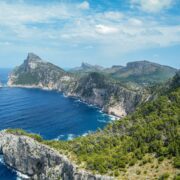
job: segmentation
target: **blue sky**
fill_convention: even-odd
[[[26,57],[28,52],[34,52],[44,59],[63,67],[71,67],[78,66],[83,62],[87,62],[93,64],[97,64],[105,66],[118,65],[125,65],[128,61],[147,60],[175,67],[180,69],[180,0],[84,0],[0,0],[0,67],[13,67],[19,65]]]

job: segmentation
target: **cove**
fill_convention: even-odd
[[[105,125],[111,121],[111,117],[108,115],[101,112],[99,108],[85,104],[74,98],[66,97],[61,93],[54,91],[48,91],[37,89],[14,88],[10,88],[3,86],[5,87],[0,88],[0,130],[10,128],[21,128],[31,133],[36,133],[41,135],[45,139],[68,140],[80,136],[86,135],[88,132],[95,131],[99,128],[104,128]],[[12,180],[18,178],[17,173],[6,167],[1,160],[0,165],[0,170],[1,180]],[[3,84],[6,84],[7,78],[9,71],[0,69],[0,77],[2,78]]]

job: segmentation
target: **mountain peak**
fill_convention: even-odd
[[[29,62],[36,61],[42,61],[42,60],[39,56],[35,54],[30,52],[30,54],[29,52],[26,60]]]
[[[82,62],[81,67],[84,68],[91,68],[93,66],[85,62]]]

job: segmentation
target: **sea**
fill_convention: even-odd
[[[101,129],[106,125],[112,121],[112,117],[102,112],[99,108],[92,105],[89,105],[77,99],[69,97],[64,96],[63,93],[58,92],[54,91],[49,91],[37,89],[17,88],[11,88],[7,87],[7,83],[8,75],[12,69],[0,69],[0,80],[4,86],[0,90],[0,130],[10,128],[21,128],[27,131],[27,132],[40,134],[44,139],[53,140],[71,140],[79,136],[85,136],[89,133],[95,131],[100,128]],[[0,154],[0,180],[17,180],[21,179],[21,177],[25,178],[25,176],[18,172],[6,166],[3,160],[3,156]]]

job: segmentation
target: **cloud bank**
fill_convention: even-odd
[[[6,1],[0,1],[0,47],[7,46],[12,50],[16,51],[19,47],[19,51],[38,49],[42,52],[42,50],[51,51],[56,53],[61,52],[61,55],[65,57],[65,53],[71,53],[73,57],[81,57],[88,54],[90,55],[93,51],[97,53],[97,58],[101,58],[105,57],[112,58],[119,58],[122,54],[129,53],[141,49],[172,46],[180,43],[180,24],[175,19],[173,24],[171,21],[173,16],[170,14],[163,14],[162,18],[156,14],[173,6],[172,0],[129,0],[130,5],[129,10],[113,9],[100,10],[92,8],[90,2],[84,1],[80,3],[76,2],[72,3],[63,2],[54,4],[29,4],[25,1],[13,3],[10,3]]]

